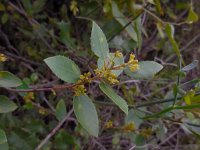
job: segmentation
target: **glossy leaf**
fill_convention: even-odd
[[[0,71],[0,87],[6,87],[4,88],[13,87],[17,87],[21,85],[22,83],[20,79],[13,74],[9,72],[5,71]]]
[[[109,49],[108,45],[107,40],[103,32],[99,26],[98,26],[94,21],[92,26],[91,41],[91,46],[92,50],[95,54],[97,56],[100,58],[105,60],[108,56],[109,52]]]
[[[13,102],[9,100],[6,96],[0,95],[0,113],[7,113],[15,110],[16,108],[17,110],[17,105]]]
[[[5,133],[1,128],[0,131],[0,149],[3,150],[8,150],[9,148],[8,147],[7,138]]]
[[[44,60],[45,62],[55,75],[62,80],[66,82],[73,83],[75,83],[79,78],[80,74],[81,74],[78,66],[70,59],[66,57],[58,55],[59,56],[56,56],[50,57]]]
[[[59,121],[60,121],[65,117],[66,113],[66,107],[65,103],[63,99],[61,99],[58,103],[56,107],[56,116]]]
[[[127,25],[129,22],[126,18],[120,11],[117,5],[113,0],[112,3],[112,11],[113,15],[115,18],[123,27]],[[129,35],[133,40],[137,42],[138,41],[138,37],[137,34],[134,29],[131,23],[130,25],[128,25],[125,29]]]
[[[152,61],[140,61],[139,64],[139,69],[134,72],[131,72],[129,68],[128,67],[125,69],[125,73],[129,76],[136,79],[147,79],[151,78],[163,68],[164,67],[160,64],[156,62]]]
[[[97,114],[95,106],[91,100],[87,95],[82,95],[78,96],[75,96],[73,99],[73,106],[75,114],[77,118],[77,119],[82,126],[89,134],[97,137],[99,133],[99,123]]]
[[[128,114],[128,106],[125,100],[121,97],[115,93],[115,92],[110,85],[107,84],[102,82],[102,83],[99,84],[99,86],[102,92],[108,96],[125,114]]]

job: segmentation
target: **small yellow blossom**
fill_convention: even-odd
[[[105,125],[105,128],[112,128],[113,127],[113,123],[110,119]]]
[[[134,122],[131,122],[127,124],[122,127],[122,130],[126,132],[136,131],[135,130],[136,128]]]
[[[86,82],[91,83],[92,79],[91,78],[91,73],[89,72],[87,73],[82,74],[84,75],[80,75],[80,79],[82,82]],[[79,80],[79,82],[80,82],[80,81]]]
[[[85,94],[86,90],[84,85],[82,84],[80,85],[78,85],[74,87],[74,90],[75,94],[73,95],[77,96],[80,96],[81,94]]]
[[[145,138],[147,139],[148,138],[152,135],[152,129],[150,128],[143,128],[145,129],[141,129],[140,134],[141,135]]]
[[[46,110],[42,108],[41,107],[38,111],[39,114],[44,115],[46,114]]]
[[[54,96],[56,96],[56,91],[52,89],[51,91]]]
[[[24,96],[23,97],[24,101],[27,103],[34,99],[34,93],[33,92],[29,92]]]
[[[116,58],[122,57],[123,55],[120,51],[116,51],[114,55]]]
[[[0,54],[0,62],[5,62],[7,59],[5,55],[4,54]]]
[[[117,79],[117,76],[111,72],[111,70],[104,67],[100,70],[98,69],[96,69],[94,70],[96,75],[100,77],[102,77],[106,80],[111,84],[115,84],[119,82]]]
[[[77,1],[73,0],[72,0],[70,6],[70,11],[72,11],[73,15],[76,16],[79,11]]]
[[[134,54],[130,54],[129,60],[128,63],[129,68],[132,72],[136,71],[139,67],[138,60],[135,59],[135,55]]]
[[[103,71],[97,68],[97,69],[94,70],[94,71],[96,75],[101,77],[101,76],[103,73]]]

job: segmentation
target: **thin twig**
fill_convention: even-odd
[[[73,109],[71,109],[63,120],[57,124],[57,126],[47,135],[35,149],[36,150],[40,150],[48,141],[61,127],[65,122],[65,121],[69,119],[70,115],[73,113]]]

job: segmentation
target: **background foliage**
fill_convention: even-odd
[[[7,61],[0,63],[0,113],[0,149],[21,150],[43,149],[48,150],[53,149],[57,150],[76,149],[199,149],[200,126],[199,113],[200,102],[199,89],[200,73],[198,61],[200,57],[199,41],[200,37],[199,28],[200,24],[198,20],[200,3],[198,0],[134,0],[90,0],[86,1],[80,0],[75,1],[63,0],[0,0],[0,53],[7,57]],[[73,98],[73,92],[67,89],[51,90],[46,89],[55,85],[69,85],[76,82],[80,74],[89,71],[93,73],[97,66],[101,68],[102,60],[97,57],[105,59],[108,53],[115,53],[116,49],[124,54],[124,59],[127,63],[130,53],[134,53],[139,61],[140,69],[133,73],[127,69],[118,77],[119,83],[111,87],[105,83],[93,82],[87,86],[87,96]],[[108,41],[108,45],[98,43],[102,40],[97,35]],[[65,70],[76,70],[67,76]],[[126,100],[125,104],[119,103],[119,99]],[[129,109],[128,116],[127,114],[126,104]],[[98,35],[93,33],[98,31]],[[54,63],[55,56],[57,59]],[[45,140],[49,135],[49,139]]]

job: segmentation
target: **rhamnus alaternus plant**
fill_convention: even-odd
[[[158,72],[162,69],[162,65],[155,62],[147,61],[148,62],[142,61],[141,66],[133,53],[130,54],[127,62],[125,62],[123,54],[118,49],[116,52],[112,53],[109,52],[109,48],[106,37],[98,25],[94,21],[92,25],[91,42],[91,48],[94,53],[97,57],[97,67],[91,72],[82,73],[78,67],[73,61],[66,57],[62,56],[55,56],[48,58],[44,60],[53,72],[62,80],[72,84],[65,87],[73,91],[73,103],[74,111],[78,121],[79,121],[83,128],[87,130],[90,134],[94,136],[98,136],[99,132],[99,123],[96,109],[92,99],[91,100],[87,94],[87,90],[86,85],[90,84],[94,81],[98,81],[100,90],[106,95],[127,115],[128,113],[128,105],[126,101],[122,97],[115,93],[114,89],[110,86],[119,83],[119,75],[125,70],[126,74],[132,76],[141,74],[145,75],[145,69],[143,71],[144,63],[154,63],[155,69],[146,77],[153,75]]]
[[[67,57],[59,55],[47,58],[44,61],[55,75],[60,79],[68,84],[54,86],[46,88],[39,88],[22,90],[18,89],[18,91],[29,92],[25,95],[22,95],[26,103],[33,103],[34,96],[33,92],[38,91],[45,90],[54,92],[58,90],[71,90],[73,93],[73,106],[74,112],[79,122],[82,126],[90,135],[94,136],[98,136],[99,132],[99,122],[97,113],[96,108],[93,101],[87,94],[87,89],[88,85],[94,82],[98,84],[101,91],[116,105],[128,116],[128,104],[122,97],[118,95],[112,87],[112,85],[116,85],[120,82],[119,79],[119,75],[124,71],[129,76],[137,79],[142,78],[149,78],[158,72],[163,68],[162,65],[152,61],[143,61],[139,62],[134,54],[135,53],[130,53],[126,61],[122,53],[118,50],[113,53],[109,52],[109,48],[106,37],[98,25],[94,22],[92,23],[91,44],[91,49],[97,57],[97,67],[93,70],[82,74],[79,68],[74,61]],[[10,73],[5,71],[0,71],[0,86],[8,88],[13,87],[17,87],[22,84],[21,80]],[[128,125],[124,127],[123,126],[123,130],[135,130],[134,124]],[[43,108],[39,108],[39,112],[42,114],[49,112]],[[11,102],[12,108],[6,111],[12,111],[18,107]],[[6,59],[4,55],[0,55],[0,61],[5,61]],[[58,103],[58,108],[64,105],[63,101]],[[59,120],[62,118],[57,112],[56,115]],[[9,78],[12,78],[12,82],[7,82]]]

